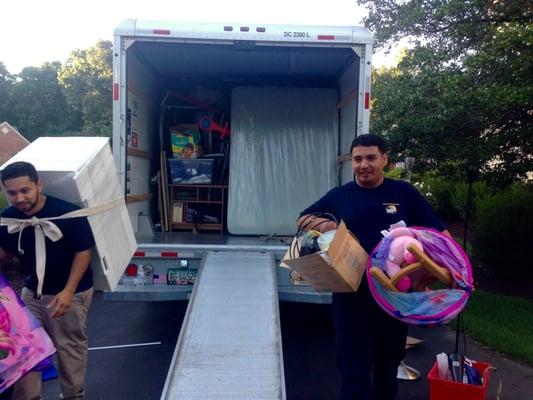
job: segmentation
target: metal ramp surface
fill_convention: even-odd
[[[162,394],[161,399],[217,399],[238,400],[285,399],[285,390],[278,301],[274,258],[271,252],[212,252],[205,256],[192,294]]]

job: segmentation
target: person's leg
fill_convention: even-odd
[[[372,329],[374,353],[373,388],[373,400],[395,400],[398,389],[397,373],[399,364],[403,359],[405,355],[405,345],[408,325],[388,315],[376,305],[373,311],[372,322]]]
[[[359,294],[349,293],[334,293],[332,299],[332,309],[336,332],[337,365],[341,375],[341,387],[340,400],[371,400],[371,358],[370,339],[367,328],[368,323],[363,300]]]
[[[42,400],[41,387],[41,381],[42,377],[41,372],[35,371],[30,371],[19,379],[13,386],[12,400]]]
[[[57,319],[49,318],[47,322],[51,336],[57,349],[59,380],[62,399],[85,399],[85,394],[84,383],[87,359],[88,339],[86,332],[86,319],[93,293],[92,289],[75,294],[71,309],[63,316]]]
[[[33,400],[42,399],[41,390],[41,372],[33,371],[35,372],[30,371],[18,380],[13,386],[12,400]],[[43,324],[42,313],[42,307],[43,305],[42,300],[34,299],[34,293],[26,288],[22,289],[21,297],[30,312]]]
[[[0,394],[0,400],[12,400],[13,387],[11,386],[1,393]]]

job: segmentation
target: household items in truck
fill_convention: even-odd
[[[209,184],[212,182],[213,164],[213,159],[209,158],[199,159],[175,159],[168,159],[172,184]]]
[[[174,158],[185,159],[195,159],[201,156],[202,152],[201,145],[201,140],[200,133],[196,127],[192,125],[188,130],[178,126],[170,127],[171,143],[172,152]]]
[[[200,114],[198,117],[198,125],[201,130],[212,132],[216,132],[220,134],[220,139],[224,139],[225,137],[229,137],[230,133],[230,129],[227,121],[223,126],[216,123],[213,118],[206,114]]]

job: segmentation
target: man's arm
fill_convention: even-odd
[[[87,249],[76,253],[73,260],[71,269],[67,283],[65,287],[61,292],[57,294],[46,308],[53,309],[52,314],[52,318],[59,318],[68,312],[71,306],[76,288],[81,280],[89,265],[91,257],[91,249]]]
[[[305,230],[313,229],[321,232],[322,233],[332,230],[337,229],[338,226],[336,222],[330,219],[325,218],[321,217],[317,217],[311,214],[306,214],[297,219],[297,224],[298,228],[305,227]]]

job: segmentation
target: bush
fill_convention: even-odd
[[[495,278],[516,279],[533,279],[533,245],[529,242],[531,238],[530,232],[533,225],[533,188],[521,185],[515,185],[500,193],[486,196],[477,203],[476,211],[474,217],[474,226],[473,245],[475,254],[481,268]]]
[[[453,185],[453,189],[451,193],[450,199],[452,207],[457,215],[458,215],[463,221],[466,215],[466,208],[468,189],[467,183],[460,182]],[[471,198],[471,203],[470,216],[474,215],[478,204],[491,194],[491,191],[486,183],[482,181],[477,181],[472,183]]]
[[[455,183],[437,175],[436,171],[430,171],[423,175],[417,177],[413,179],[415,187],[423,194],[439,216],[446,222],[453,222],[460,219],[460,214],[453,205],[452,200],[452,194],[454,191]]]

